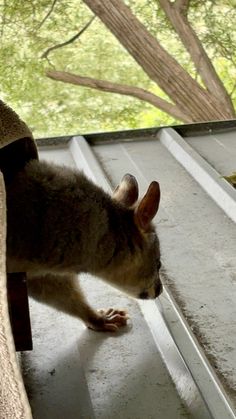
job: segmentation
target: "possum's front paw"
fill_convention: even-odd
[[[88,326],[91,329],[98,331],[115,332],[119,330],[119,328],[127,325],[127,320],[130,318],[125,310],[120,310],[109,308],[111,309],[105,310],[98,310],[96,317],[95,317],[89,321]]]

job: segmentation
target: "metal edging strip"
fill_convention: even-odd
[[[158,134],[158,137],[160,141],[174,157],[193,177],[200,185],[234,222],[236,222],[236,190],[213,168],[175,131],[171,128],[161,130]]]
[[[154,319],[161,314],[168,330],[179,352],[192,376],[194,381],[197,386],[204,401],[214,419],[236,419],[233,407],[230,402],[220,381],[208,360],[202,348],[195,337],[170,291],[167,286],[164,286],[164,292],[158,301],[148,308],[142,307],[143,313],[156,341],[161,342],[162,346],[160,350],[168,368],[168,356],[165,360],[165,347],[159,337],[160,332],[155,323]],[[199,418],[203,418],[200,414]]]
[[[102,169],[92,151],[90,147],[84,137],[80,136],[76,136],[71,139],[69,144],[69,148],[71,152],[77,167],[81,167],[81,164],[76,163],[82,160],[85,174],[96,183],[98,179],[101,187],[107,192],[111,192],[111,187],[108,180],[106,178],[105,174]]]

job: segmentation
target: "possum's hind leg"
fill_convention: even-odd
[[[91,329],[101,331],[116,331],[121,327],[126,325],[128,317],[126,312],[122,310],[110,309],[97,311],[90,307],[86,300],[80,287],[78,277],[75,275],[61,275],[47,274],[45,275],[28,277],[29,294],[35,299],[45,304],[52,306],[58,310],[79,318]]]

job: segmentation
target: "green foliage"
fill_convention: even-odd
[[[229,176],[224,176],[223,178],[229,182],[235,189],[236,187],[236,172],[234,172]]]
[[[46,16],[50,11],[53,4],[53,0],[29,0],[22,2],[14,0],[0,0],[1,13],[0,30],[1,43],[0,58],[0,75],[1,97],[12,106],[32,128],[36,137],[144,127],[175,123],[174,119],[148,104],[133,98],[98,91],[51,80],[44,75],[47,68],[68,71],[76,74],[142,87],[164,97],[163,92],[155,86],[132,58],[97,18],[78,40],[64,47],[51,52],[48,56],[48,60],[41,58],[43,53],[50,47],[68,40],[82,29],[92,16],[90,10],[79,0],[56,1],[53,9],[45,21]],[[189,18],[202,41],[228,90],[236,102],[235,83],[236,67],[234,26],[236,10],[229,1],[225,1],[223,6],[217,6],[218,2],[208,2],[192,1]],[[197,76],[187,53],[165,17],[156,0],[130,0],[126,2],[150,31],[162,44],[191,74]]]

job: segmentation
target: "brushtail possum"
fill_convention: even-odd
[[[138,183],[132,175],[126,174],[111,196],[89,180],[83,173],[72,169],[32,159],[6,186],[7,202],[7,272],[27,272],[29,292],[35,299],[81,319],[91,329],[106,331],[115,331],[127,323],[127,313],[122,310],[111,309],[98,312],[91,308],[80,288],[77,275],[82,272],[93,274],[133,296],[142,299],[155,298],[161,293],[162,287],[159,276],[160,262],[160,248],[158,238],[151,221],[157,213],[160,197],[159,184],[155,181],[151,183],[144,197],[138,202]]]

